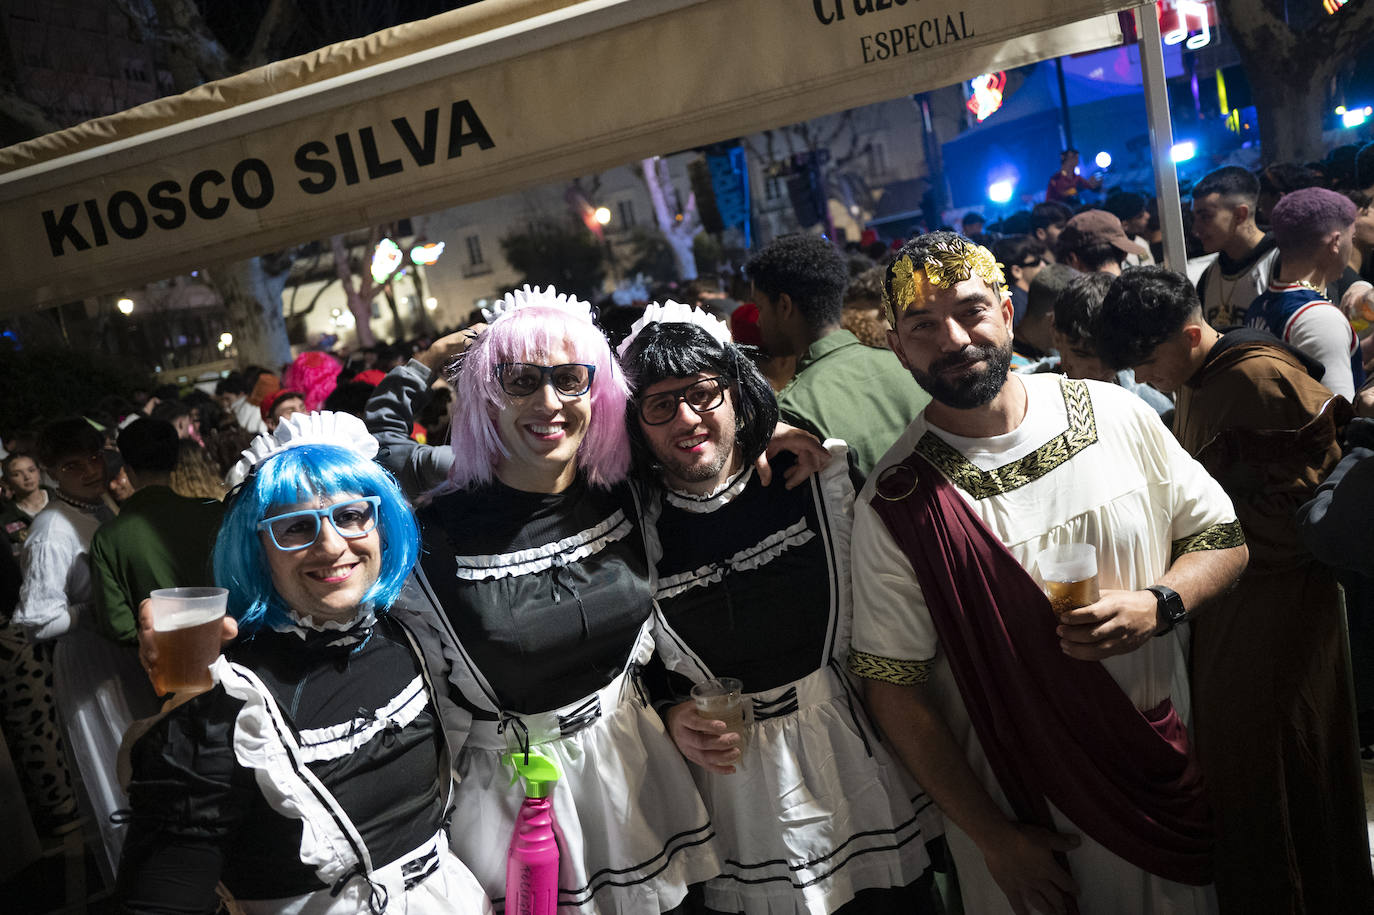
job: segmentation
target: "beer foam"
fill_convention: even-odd
[[[154,631],[165,632],[188,628],[211,622],[223,616],[224,612],[223,607],[205,607],[175,608],[159,610],[157,599],[154,599]]]

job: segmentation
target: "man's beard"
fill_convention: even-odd
[[[734,454],[736,443],[736,435],[725,433],[718,445],[714,459],[707,463],[696,463],[676,452],[676,448],[665,449],[666,453],[655,453],[669,486],[675,483],[698,483],[718,478],[729,465]]]
[[[1004,345],[968,346],[957,353],[933,362],[925,373],[912,368],[911,375],[936,402],[955,409],[973,409],[990,403],[997,395],[1007,380],[1012,354],[1012,344],[1009,339]],[[941,374],[942,370],[982,360],[986,366],[950,380]]]

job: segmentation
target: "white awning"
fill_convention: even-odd
[[[1116,12],[1133,4],[1117,0],[776,0],[486,0],[480,4],[304,55],[0,151],[0,264],[6,287],[0,314],[102,293],[372,224],[432,211],[918,91],[944,86],[977,74],[1119,43]]]

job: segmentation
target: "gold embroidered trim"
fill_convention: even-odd
[[[1171,550],[1171,563],[1186,553],[1201,551],[1227,549],[1243,545],[1247,542],[1239,521],[1234,521],[1211,526],[1194,535],[1174,541]]]
[[[1068,413],[1068,429],[1025,456],[1008,464],[986,471],[979,469],[949,444],[932,432],[926,432],[918,442],[916,451],[943,473],[959,488],[980,500],[1003,494],[1035,481],[1099,440],[1087,385],[1083,381],[1066,379],[1061,382],[1061,390]]]
[[[872,654],[855,649],[851,649],[848,660],[848,670],[859,677],[903,686],[921,684],[928,681],[933,660],[921,661],[895,660]]]

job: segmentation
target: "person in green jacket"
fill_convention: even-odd
[[[94,588],[94,621],[99,631],[114,641],[135,645],[137,638],[137,607],[153,590],[161,588],[214,585],[209,557],[224,510],[221,501],[180,496],[170,488],[170,475],[176,464],[179,445],[175,426],[163,420],[139,419],[120,432],[118,446],[136,492],[121,506],[120,515],[102,524],[93,537],[90,551]]]
[[[796,234],[779,237],[752,256],[744,268],[753,285],[753,298],[759,309],[759,328],[764,348],[772,356],[797,356],[796,375],[777,395],[782,420],[824,438],[841,439],[849,445],[853,475],[858,486],[880,458],[930,400],[890,350],[866,346],[841,326],[843,298],[849,279],[846,261],[828,240],[818,235]]]

